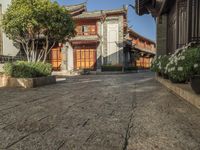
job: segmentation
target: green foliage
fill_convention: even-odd
[[[170,62],[168,63],[166,67],[166,71],[165,72],[169,75],[170,79],[174,82],[178,82],[179,83],[187,81],[194,73],[194,65],[198,60],[197,53],[198,55],[199,49],[197,48],[187,48],[189,49],[185,49],[178,51],[176,51],[169,59]]]
[[[63,43],[67,39],[74,35],[75,31],[74,32],[75,25],[69,13],[64,7],[60,7],[57,3],[50,0],[12,0],[11,4],[8,8],[3,17],[2,24],[4,31],[9,38],[22,46],[28,57],[31,56],[31,61],[37,59],[38,54],[37,55],[33,54],[35,53],[41,54],[37,48],[42,47],[43,52],[42,54],[46,56],[49,52],[50,47],[57,42]],[[34,53],[30,52],[31,49]],[[42,42],[38,42],[39,39]]]
[[[157,56],[159,57],[155,57],[152,62],[151,65],[151,71],[159,73],[161,73],[160,63],[161,59],[162,56]]]
[[[28,78],[43,77],[51,75],[52,69],[52,68],[51,64],[38,62],[36,63],[21,61],[17,61],[19,62],[11,63],[6,63],[4,66],[4,73],[9,76],[17,78]]]
[[[166,55],[162,56],[162,57],[160,61],[161,62],[160,66],[161,65],[160,69],[161,67],[161,73],[163,74],[167,74],[166,71],[166,67],[169,62],[170,55],[169,57],[169,55]]]
[[[196,48],[196,50],[195,57],[193,61],[194,61],[193,70],[193,75],[200,75],[200,48]]]
[[[104,72],[109,71],[122,71],[122,66],[120,65],[103,65],[102,68],[103,73]]]

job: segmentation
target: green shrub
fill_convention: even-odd
[[[104,65],[101,67],[103,72],[110,71],[122,71],[122,66],[120,65]]]
[[[160,71],[163,76],[164,74],[167,75],[166,68],[166,67],[169,62],[169,60],[170,56],[168,55],[163,55],[161,58],[160,63],[161,61],[160,65],[161,65],[160,69],[161,67]]]
[[[153,71],[159,73],[163,75],[166,74],[165,71],[165,69],[167,65],[169,62],[169,56],[167,55],[160,55],[159,57],[155,57],[153,61],[152,60],[151,69]]]
[[[200,75],[200,49],[199,47],[196,51],[194,62],[193,69],[193,75]]]
[[[187,81],[194,73],[194,71],[193,67],[196,62],[198,58],[197,59],[198,48],[189,48],[187,49],[179,50],[174,53],[169,59],[169,63],[167,64],[165,72],[169,75],[170,79],[174,82],[178,82],[179,83]]]
[[[160,66],[160,64],[161,56],[157,57],[154,57],[154,58],[151,64],[151,69],[150,67],[151,71],[155,72],[160,73],[161,73],[161,70],[159,66]]]
[[[11,63],[6,63],[4,66],[4,73],[9,76],[17,78],[29,78],[42,77],[51,75],[52,69],[52,68],[51,64],[39,62],[35,63],[22,61],[17,61],[19,62]]]

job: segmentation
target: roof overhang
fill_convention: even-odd
[[[136,10],[136,13],[141,16],[141,15],[148,14],[152,14],[152,16],[156,17],[161,15],[166,6],[167,0],[136,0],[135,6]]]
[[[70,40],[71,44],[74,45],[84,45],[82,44],[89,45],[96,45],[100,42],[97,40]]]
[[[147,54],[156,55],[156,52],[145,49],[140,47],[136,45],[135,46],[134,44],[133,49],[139,52],[141,52]]]

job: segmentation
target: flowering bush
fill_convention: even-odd
[[[155,57],[152,62],[151,65],[151,71],[158,72],[156,73],[161,73],[161,65],[160,64],[161,56],[157,57]]]
[[[171,81],[180,83],[189,80],[190,76],[194,73],[194,65],[197,61],[197,55],[198,49],[196,48],[190,48],[186,49],[182,49],[177,51],[173,54],[171,56],[169,59],[169,63],[167,64],[165,69],[165,73],[168,74],[171,80]]]
[[[152,63],[151,70],[155,72],[159,73],[163,75],[166,74],[165,71],[166,66],[169,62],[169,56],[165,55],[157,57],[152,61]]]

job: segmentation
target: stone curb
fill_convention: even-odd
[[[196,94],[192,91],[192,89],[190,90],[184,89],[181,84],[174,84],[172,83],[168,80],[164,79],[160,77],[156,77],[156,80],[166,87],[176,95],[187,101],[199,109],[200,109],[200,96]]]
[[[35,78],[14,78],[3,75],[4,76],[0,76],[0,87],[12,87],[10,88],[18,87],[29,88],[33,88],[37,87],[51,84],[55,84],[56,82],[56,77],[54,76],[41,77]]]

